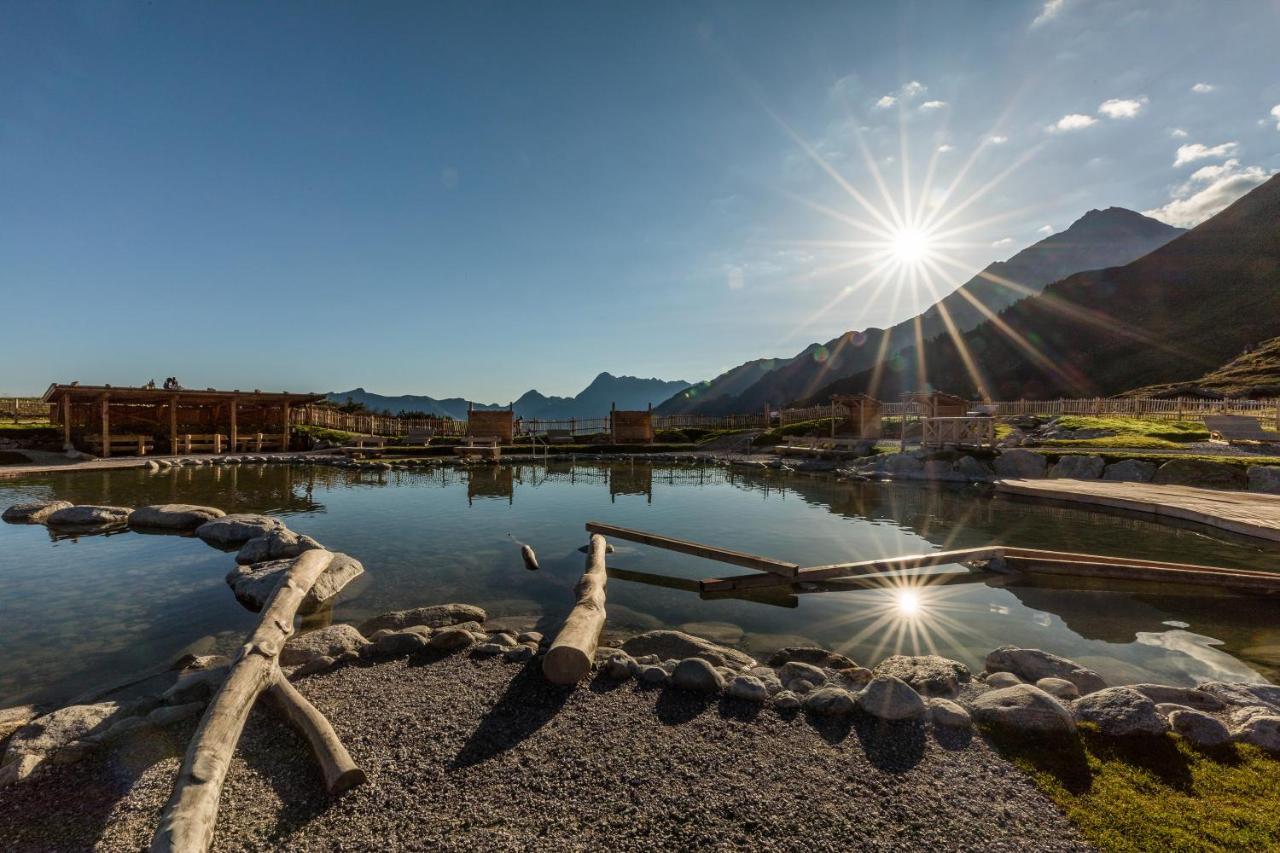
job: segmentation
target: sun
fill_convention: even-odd
[[[927,232],[918,228],[904,227],[893,233],[889,248],[892,256],[901,265],[917,265],[922,264],[930,260],[933,253],[932,236]]]
[[[898,590],[894,593],[895,605],[898,612],[901,616],[908,617],[912,617],[919,614],[922,606],[919,594],[916,590],[904,588]]]

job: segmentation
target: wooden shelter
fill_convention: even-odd
[[[916,404],[919,415],[925,418],[964,417],[969,410],[970,406],[969,402],[961,397],[937,391],[927,392],[911,392],[903,396],[905,401]]]
[[[41,401],[50,404],[51,420],[62,425],[64,443],[79,449],[88,449],[104,457],[117,453],[144,455],[158,449],[167,453],[220,452],[288,450],[291,431],[291,407],[321,401],[325,395],[256,391],[251,392],[140,387],[90,386],[54,383],[44,394]]]
[[[481,410],[469,409],[468,414],[467,435],[473,437],[497,438],[502,444],[511,444],[514,436],[514,415],[512,409],[502,410]]]
[[[610,431],[612,443],[617,444],[653,443],[655,437],[652,422],[652,406],[647,410],[632,411],[621,410],[611,407],[610,418]]]
[[[864,439],[879,439],[882,434],[881,401],[864,394],[847,395],[837,394],[830,399],[833,405],[843,406],[849,411],[846,421],[847,429],[853,436]]]

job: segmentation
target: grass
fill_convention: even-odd
[[[1094,727],[1082,726],[1080,740],[1056,743],[988,731],[995,748],[1030,775],[1040,789],[1060,807],[1085,838],[1103,850],[1121,853],[1161,850],[1273,850],[1280,846],[1280,809],[1275,806],[1276,791],[1280,791],[1280,763],[1253,746],[1236,745],[1202,753],[1176,736],[1118,740],[1103,737]]]
[[[1280,465],[1280,456],[1235,456],[1196,454],[1176,454],[1152,452],[1100,452],[1092,455],[1100,455],[1107,464],[1128,459],[1137,459],[1154,463],[1158,465],[1173,460],[1191,460],[1220,463],[1234,466],[1244,469],[1256,465]],[[1060,456],[1091,452],[1087,450],[1062,449],[1057,451],[1041,448],[1026,448],[1045,455],[1055,462]]]
[[[752,442],[753,446],[773,446],[779,444],[782,438],[786,436],[803,436],[807,435],[830,436],[833,418],[818,419],[791,423],[779,428],[773,428],[762,433]]]
[[[354,438],[357,434],[344,431],[309,425],[295,425],[293,429],[295,433],[309,436],[316,441],[328,441],[338,443],[344,443]]]
[[[1115,416],[1062,416],[1056,420],[1056,426],[1069,430],[1102,429],[1113,431],[1116,435],[1085,439],[1050,439],[1040,442],[1044,446],[1073,447],[1127,447],[1157,449],[1177,447],[1181,443],[1209,440],[1209,434],[1202,423],[1191,421],[1176,421]]]

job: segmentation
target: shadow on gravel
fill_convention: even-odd
[[[557,714],[575,688],[551,684],[541,674],[539,660],[530,660],[512,679],[503,694],[468,739],[450,765],[452,769],[461,769],[481,763],[514,747],[543,726]]]
[[[966,749],[973,740],[973,731],[971,727],[956,727],[934,726],[933,731],[935,740],[941,748],[951,751],[958,751]]]
[[[268,837],[277,839],[286,837],[305,825],[335,802],[326,792],[323,777],[306,740],[277,715],[255,704],[237,752],[270,786],[279,798],[280,808]]]
[[[925,725],[919,721],[884,721],[866,714],[855,714],[853,718],[853,728],[862,745],[866,757],[876,767],[887,772],[905,772],[916,766],[924,757],[927,735]]]
[[[662,687],[655,708],[655,712],[660,722],[666,725],[678,725],[689,721],[703,713],[716,701],[708,696],[670,687]]]
[[[847,739],[853,727],[852,723],[849,718],[841,716],[835,717],[817,715],[806,711],[805,717],[810,726],[827,742],[833,744],[838,744]]]
[[[1031,766],[1034,770],[1052,775],[1073,795],[1087,793],[1092,785],[1092,776],[1083,744],[1078,738],[1032,736],[985,726],[982,733],[999,754],[1008,761],[1020,760]]]
[[[762,703],[733,698],[726,696],[719,701],[719,712],[723,718],[746,722],[754,721],[759,716],[763,707]]]

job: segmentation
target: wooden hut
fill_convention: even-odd
[[[655,437],[652,422],[652,405],[649,409],[637,411],[617,410],[615,406],[611,406],[610,419],[610,431],[612,444],[648,444],[653,442]]]
[[[926,392],[912,392],[904,395],[905,400],[916,404],[918,412],[923,418],[964,417],[969,409],[969,402],[961,397],[936,391]]]
[[[475,438],[497,438],[501,444],[511,444],[514,436],[514,414],[510,407],[505,410],[481,410],[469,409],[468,414],[467,435]]]
[[[324,400],[324,395],[263,392],[256,390],[251,392],[140,387],[90,386],[54,383],[41,399],[50,405],[52,419],[63,427],[64,444],[106,457],[116,453],[143,455],[158,451],[172,454],[205,452],[288,451],[291,433],[291,407]]]
[[[862,439],[879,439],[882,434],[881,401],[864,394],[848,395],[838,394],[832,396],[831,401],[834,405],[844,406],[848,411],[846,422],[846,431],[853,436]]]

